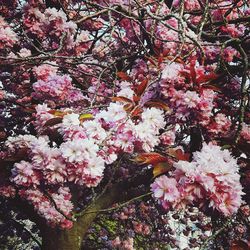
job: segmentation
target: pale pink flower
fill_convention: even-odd
[[[29,49],[23,48],[22,48],[19,53],[20,57],[27,57],[31,56],[31,51]]]
[[[168,63],[162,71],[162,79],[173,80],[171,79],[176,79],[178,76],[180,72],[183,68],[181,65],[181,64],[173,62],[174,63],[169,64]]]
[[[74,113],[72,113],[64,115],[62,123],[63,125],[68,127],[69,126],[79,126],[80,124],[79,115]]]
[[[165,127],[166,123],[164,119],[164,113],[162,110],[155,108],[148,108],[144,110],[141,116],[143,124],[148,125],[154,129],[158,132],[159,129]]]
[[[174,178],[170,178],[164,175],[155,179],[155,180],[153,184],[151,184],[151,189],[155,198],[163,202],[164,201],[171,203],[177,202],[180,197],[180,194],[177,187],[177,183],[175,179]]]
[[[1,186],[0,189],[0,196],[2,196],[10,198],[14,198],[16,194],[16,192],[15,188],[11,185],[3,185],[5,186]]]
[[[243,122],[242,130],[240,134],[242,139],[246,141],[248,142],[246,143],[250,143],[250,126],[244,123]]]
[[[47,196],[46,196],[40,191],[36,189],[22,189],[19,191],[19,195],[31,203],[37,211],[39,215],[45,218],[47,222],[51,227],[56,227],[54,226],[58,225],[62,228],[71,228],[73,225],[72,221],[67,220],[62,214],[55,209],[54,204],[53,205]],[[60,187],[56,193],[52,192],[49,192],[49,193],[53,199],[58,209],[62,212],[67,216],[70,216],[70,214],[73,208],[73,205],[70,200],[71,198],[70,190],[68,188],[64,187]]]
[[[96,156],[96,154],[99,148],[98,147],[92,140],[86,139],[76,139],[76,140],[64,142],[60,147],[60,150],[64,159],[69,162],[71,163],[74,162],[82,162]]]
[[[227,134],[225,133],[229,132],[231,126],[231,122],[224,114],[220,113],[218,113],[215,117],[213,122],[210,125],[209,123],[208,130],[211,132],[217,134]]]
[[[118,235],[113,241],[112,239],[111,245],[112,243],[112,247],[117,247],[121,245],[121,241]]]
[[[18,39],[16,34],[11,28],[4,20],[0,15],[0,49],[8,48],[13,47],[14,44],[17,43]]]
[[[67,102],[73,102],[85,99],[85,97],[81,94],[79,89],[75,88],[72,84],[72,80],[70,76],[66,75],[50,75],[44,80],[39,80],[33,84],[34,94],[33,92],[33,97],[40,100],[53,100],[54,102],[58,102],[62,101]]]
[[[38,173],[30,163],[25,161],[21,161],[20,163],[15,163],[14,167],[12,170],[12,175],[11,179],[15,184],[23,186],[36,186],[40,184],[40,177]]]
[[[33,67],[33,71],[35,74],[38,80],[42,80],[44,81],[48,80],[48,77],[56,74],[57,70],[57,68],[56,64],[51,62],[47,62],[48,64],[45,63],[41,65]],[[50,65],[52,64],[56,66],[54,66]]]
[[[93,139],[100,143],[108,136],[106,132],[102,127],[100,123],[96,120],[92,120],[94,121],[87,121],[83,122],[82,126],[86,131],[86,133],[88,137]]]
[[[128,98],[132,100],[134,93],[134,91],[129,87],[124,87],[126,88],[122,88],[118,93],[117,91],[117,96],[122,96]]]
[[[96,115],[96,118],[99,119],[103,119],[107,122],[113,123],[118,122],[124,120],[127,116],[127,114],[123,107],[123,105],[119,103],[110,103],[109,108],[108,106],[107,111],[102,111]]]
[[[241,197],[243,194],[240,182],[240,176],[238,173],[238,167],[236,159],[233,158],[228,150],[223,150],[218,146],[211,143],[208,144],[204,143],[201,151],[193,153],[193,162],[180,161],[174,164],[176,170],[174,174],[179,184],[183,187],[182,192],[184,192],[183,198],[186,199],[186,190],[190,187],[196,187],[198,192],[193,198],[194,200],[201,199],[208,199],[210,202],[210,206],[222,212],[226,216],[236,212],[242,202]]]
[[[174,130],[171,130],[167,131],[161,134],[160,139],[163,144],[168,146],[174,144],[175,140],[175,132]]]

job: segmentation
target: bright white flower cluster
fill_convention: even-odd
[[[98,114],[96,116],[97,119],[103,119],[107,122],[109,123],[113,123],[117,122],[122,121],[127,117],[127,114],[122,105],[118,103],[110,103],[109,108],[108,106],[107,111],[105,110],[102,111]]]
[[[68,141],[60,145],[60,150],[62,158],[66,161],[68,166],[67,169],[69,181],[73,181],[81,185],[85,184],[89,187],[97,185],[102,178],[105,165],[104,166],[104,161],[98,154],[99,147],[95,143],[93,140],[85,139],[77,139],[72,141]]]
[[[143,150],[147,152],[152,151],[155,146],[159,144],[160,141],[159,136],[159,131],[160,129],[165,127],[166,123],[164,120],[163,111],[159,109],[155,108],[147,108],[142,114],[142,122],[137,125],[134,126],[135,136],[142,142],[142,146]]]

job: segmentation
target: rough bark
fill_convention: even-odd
[[[101,195],[87,208],[84,211],[74,224],[73,228],[69,230],[63,230],[50,228],[44,225],[40,228],[42,236],[42,250],[76,250],[85,249],[82,245],[83,240],[89,228],[95,219],[99,212],[99,210],[108,208],[115,203],[130,199],[140,194],[133,192],[133,187],[141,183],[147,184],[151,180],[152,176],[151,170],[142,175],[122,183],[118,183],[113,185],[109,188]]]
[[[117,186],[117,189],[113,188],[109,190],[102,195],[85,210],[83,215],[77,219],[72,229],[68,230],[53,229],[45,226],[42,230],[42,249],[47,250],[77,250],[81,249],[82,240],[93,221],[96,217],[98,213],[92,211],[97,211],[108,207],[116,201],[120,195],[121,190]]]
[[[42,237],[42,250],[76,250],[85,249],[82,245],[83,239],[84,239],[89,228],[92,224],[98,214],[99,214],[100,210],[110,208],[114,204],[120,202],[124,202],[141,195],[147,192],[141,185],[148,188],[153,176],[152,169],[144,169],[140,174],[136,176],[118,183],[112,184],[100,195],[82,212],[80,217],[78,217],[72,228],[69,230],[63,230],[56,228],[51,228],[46,224],[46,220],[38,215],[33,206],[25,201],[18,197],[10,201],[11,205],[17,208],[22,211],[28,216],[31,221],[35,222],[39,229]],[[138,189],[139,185],[141,187]]]
[[[81,243],[81,237],[80,237],[76,226],[75,225],[72,229],[68,230],[62,230],[47,228],[44,229],[42,233],[42,249],[47,250],[72,250],[76,250],[80,249]]]

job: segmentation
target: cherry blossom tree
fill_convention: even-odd
[[[1,204],[17,210],[36,225],[42,238],[41,249],[170,249],[182,249],[180,234],[187,236],[194,233],[187,221],[194,221],[202,233],[200,237],[190,236],[188,242],[190,248],[212,249],[211,242],[218,249],[245,249],[249,248],[250,218],[250,167],[249,163],[250,123],[249,88],[250,6],[248,0],[173,0],[95,0],[52,0],[0,1],[0,111],[0,157],[1,163],[0,186]],[[171,227],[173,221],[183,223],[184,228],[179,235]],[[3,209],[0,214],[3,221],[6,215]],[[9,216],[11,220],[20,225],[16,219]],[[26,229],[31,238],[33,233]]]

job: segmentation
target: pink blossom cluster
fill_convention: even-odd
[[[167,146],[172,145],[174,144],[176,136],[175,129],[170,129],[172,130],[169,130],[161,134],[160,139],[162,144]]]
[[[216,22],[224,20],[228,21],[232,20],[236,20],[240,15],[244,16],[248,9],[247,5],[245,5],[242,9],[243,3],[243,1],[238,1],[236,4],[234,1],[220,0],[218,1],[210,1],[208,4],[211,9],[211,13],[210,13],[212,21]],[[231,36],[232,37],[240,37],[244,34],[245,28],[245,26],[241,24],[228,24],[224,26],[223,25],[219,28],[221,32],[221,34],[226,34]],[[196,0],[185,0],[184,2],[183,0],[185,10],[188,11],[195,11],[202,10],[204,7],[200,1]],[[193,16],[190,18],[193,24],[196,25],[200,22],[201,18],[201,16]],[[177,8],[182,6],[181,5],[182,1],[178,0],[174,0],[173,2],[173,6]],[[236,8],[234,7],[237,6]]]
[[[150,229],[149,225],[146,224],[141,222],[133,221],[132,224],[133,222],[133,227],[136,233],[144,235],[149,235],[150,233]]]
[[[65,33],[69,36],[74,34],[76,30],[77,26],[74,22],[70,21],[67,21],[67,17],[65,13],[61,10],[57,10],[56,8],[48,8],[44,10],[46,11],[42,11],[38,8],[36,8],[27,5],[25,8],[26,13],[25,13],[23,22],[28,31],[36,35],[40,38],[42,38],[45,36],[51,37],[54,36],[58,38],[59,38]]]
[[[160,143],[159,135],[160,136],[159,130],[164,128],[166,123],[164,120],[164,113],[162,110],[154,108],[148,108],[144,109],[141,115],[141,120],[136,123],[130,119],[122,104],[115,102],[117,103],[112,103],[105,109],[96,114],[94,120],[90,121],[84,121],[81,125],[78,119],[79,115],[72,113],[68,115],[64,116],[62,124],[59,130],[65,140],[75,140],[88,138],[90,140],[101,146],[99,154],[103,157],[106,163],[109,164],[116,160],[118,153],[123,152],[132,153],[136,150],[151,151]]]
[[[48,104],[38,104],[36,107],[35,121],[33,121],[33,125],[34,125],[38,133],[42,132],[44,130],[44,126],[47,121],[55,117],[54,116],[54,115],[48,112],[51,110],[47,105]]]
[[[26,187],[36,187],[44,183],[51,185],[67,182],[73,182],[80,185],[95,186],[99,183],[102,177],[104,168],[104,160],[97,154],[99,149],[93,140],[86,139],[78,139],[62,143],[59,148],[55,147],[50,147],[45,137],[24,136],[20,136],[17,138],[9,138],[6,144],[11,149],[24,147],[28,148],[28,151],[30,162],[24,161],[15,164],[12,170],[12,175],[11,179],[16,185]]]
[[[227,20],[236,19],[238,17],[238,13],[237,13],[234,8],[228,15],[224,16],[226,12],[227,12],[230,7],[232,3],[232,1],[217,1],[217,8],[212,11],[212,17],[214,21],[222,21],[224,17]]]
[[[5,143],[9,150],[14,152],[15,150],[19,149],[23,149],[30,148],[32,144],[33,143],[46,144],[48,143],[48,139],[46,136],[37,138],[36,137],[31,135],[26,134],[24,135],[20,135],[13,137],[8,137],[7,141]]]
[[[53,74],[55,75],[49,75],[46,80],[39,80],[33,84],[34,94],[33,92],[33,97],[40,100],[50,100],[57,101],[74,102],[85,99],[84,98],[84,97],[80,90],[76,88],[72,85],[72,79],[67,75],[57,75]]]
[[[75,41],[75,45],[76,55],[80,55],[85,53],[89,48],[91,44],[91,38],[89,32],[85,30],[82,30],[80,34],[78,34]]]
[[[134,145],[139,149],[143,149],[146,151],[150,151],[160,142],[159,135],[159,130],[165,127],[164,114],[162,110],[154,108],[145,108],[141,116],[141,121],[135,122],[129,119],[127,112],[123,109],[123,105],[117,102],[118,103],[111,103],[107,109],[102,110],[95,115],[95,119],[91,121],[85,121],[81,123],[79,119],[79,114],[73,113],[65,114],[62,122],[59,126],[59,131],[63,136],[65,143],[62,145],[64,149],[74,147],[78,147],[71,142],[74,141],[81,144],[81,140],[88,140],[93,150],[97,147],[93,146],[96,144],[103,145],[100,154],[105,154],[108,152],[109,159],[112,155],[110,151],[113,149],[114,154],[121,150],[127,152],[133,152]],[[41,130],[46,122],[55,116],[49,112],[50,110],[46,104],[37,106],[36,122],[34,123],[38,132]],[[18,137],[14,138],[9,138],[6,145],[12,148],[14,144],[27,146],[27,141],[31,141],[30,136],[25,136],[24,141],[21,135],[22,139]],[[67,161],[72,162],[71,158]],[[114,156],[113,161],[117,158]]]
[[[153,108],[144,108],[140,119],[136,120],[132,120],[129,115],[124,109],[122,104],[118,102],[111,102],[107,108],[97,112],[92,120],[81,121],[81,115],[76,113],[69,109],[60,111],[63,115],[61,123],[54,126],[62,136],[64,142],[59,145],[49,145],[49,140],[47,136],[20,135],[15,137],[9,137],[5,144],[8,148],[10,152],[16,152],[21,149],[27,154],[27,159],[14,164],[12,171],[11,182],[23,190],[23,196],[33,203],[33,190],[37,196],[35,200],[43,194],[36,191],[43,185],[51,186],[68,183],[73,183],[80,186],[94,187],[98,185],[103,177],[105,165],[113,163],[121,152],[133,153],[136,150],[149,152],[153,150],[160,142],[160,135],[159,131],[165,127],[164,113],[161,109]],[[36,121],[34,123],[36,130],[40,133],[44,130],[44,126],[46,122],[55,117],[46,104],[41,105],[37,105]],[[56,213],[49,205],[48,199],[46,200],[43,208],[37,207],[39,213],[43,216],[51,223],[51,214]],[[124,88],[123,92],[132,93]],[[57,203],[61,203],[58,199]]]
[[[158,38],[155,43],[156,47],[160,50],[162,50],[164,54],[174,54],[178,46],[176,42],[177,41],[179,40],[177,31],[172,30],[175,29],[178,24],[172,19],[171,19],[167,21],[166,20],[166,24],[174,28],[172,29],[168,28],[167,28],[162,24],[158,25],[156,29],[157,38]],[[169,41],[167,42],[162,42],[164,41]]]
[[[24,161],[19,162],[21,163],[17,163],[15,164],[13,169],[12,170],[12,178],[11,180],[17,185],[22,186],[26,186],[28,187],[33,186],[35,187],[40,184],[39,180],[40,180],[39,172],[34,169],[32,164],[29,164],[31,163]]]
[[[0,196],[9,197],[7,198],[14,197],[15,197],[16,193],[16,192],[15,188],[11,185],[4,185],[0,187]]]
[[[205,90],[200,93],[200,94],[195,91],[189,91],[177,90],[174,88],[169,88],[168,93],[169,102],[174,111],[176,119],[180,121],[185,121],[191,118],[192,117],[194,117],[200,120],[201,124],[205,125],[210,122],[210,118],[212,115],[212,109],[214,108],[214,104],[213,101],[216,95],[216,93],[212,90]]]
[[[121,240],[119,236],[117,236],[111,243],[113,248],[119,249],[122,250],[132,250],[136,249],[134,247],[134,240],[133,238],[129,238],[125,240]]]
[[[161,64],[162,72],[162,78],[160,84],[161,92],[166,102],[173,111],[173,118],[178,122],[182,122],[189,121],[194,119],[198,121],[201,125],[206,126],[210,123],[211,119],[213,116],[212,111],[216,105],[216,99],[217,95],[216,92],[208,88],[201,88],[199,81],[206,78],[210,73],[211,75],[212,68],[207,68],[203,66],[199,65],[194,66],[195,62],[196,61],[192,61],[189,65],[186,65],[179,63],[174,62],[170,64]]]
[[[139,35],[140,35],[140,27],[138,23],[133,21],[134,20],[131,20],[127,18],[123,18],[120,23],[120,26],[125,29],[124,30],[126,33],[126,38],[131,41],[135,41],[137,40]]]
[[[204,46],[204,51],[207,59],[211,62],[216,62],[220,56],[227,62],[232,62],[234,58],[238,56],[238,51],[232,47],[230,46],[229,46],[222,50],[218,45],[218,47],[214,46]]]
[[[26,48],[21,48],[23,49],[20,49],[19,53],[18,53],[20,57],[24,58],[27,57],[31,56],[31,51],[30,50]]]
[[[221,29],[222,34],[229,34],[230,36],[235,38],[240,37],[244,35],[245,27],[244,25],[237,25],[233,24],[229,24],[225,26],[220,27],[222,28]]]
[[[60,147],[61,156],[65,161],[67,165],[68,180],[76,183],[80,185],[84,184],[89,187],[95,186],[99,183],[103,176],[103,172],[105,167],[104,161],[102,157],[98,156],[99,147],[95,143],[93,140],[85,138],[87,139],[77,139],[63,143]]]
[[[112,96],[112,90],[113,89],[109,88],[108,84],[106,84],[98,79],[94,77],[91,79],[91,83],[89,88],[88,89],[88,95],[90,99],[95,98],[96,102],[98,103],[102,103],[106,101],[107,100],[106,97],[108,96]],[[84,70],[86,70],[85,68]]]
[[[38,189],[23,189],[19,190],[20,197],[26,200],[33,205],[38,214],[46,219],[48,224],[52,227],[59,225],[62,229],[67,229],[73,227],[73,222],[68,219],[73,208],[73,205],[70,200],[71,196],[69,188],[65,187],[61,187],[55,192],[48,192],[48,194],[44,194],[43,192]],[[52,201],[53,198],[53,203]]]
[[[102,111],[96,115],[97,119],[104,122],[108,125],[110,129],[116,131],[110,138],[106,144],[113,147],[117,150],[122,150],[129,153],[133,153],[135,146],[137,150],[142,150],[148,152],[153,150],[155,146],[159,144],[159,130],[164,127],[166,123],[164,119],[164,113],[162,110],[155,108],[148,108],[144,109],[141,115],[141,122],[136,123],[129,119],[122,105],[118,103],[111,103],[107,110]]]
[[[248,142],[246,143],[250,143],[250,125],[243,123],[241,134],[240,134],[242,139],[246,141]]]
[[[238,172],[239,167],[238,167],[236,159],[233,158],[228,150],[223,150],[218,146],[211,143],[208,144],[204,143],[202,150],[194,153],[192,162],[180,161],[174,163],[175,171],[173,172],[172,177],[162,176],[157,178],[151,186],[151,189],[155,198],[167,209],[171,207],[178,208],[185,206],[188,204],[195,204],[197,201],[200,204],[208,204],[208,206],[221,212],[226,216],[236,213],[242,202],[241,197],[243,195],[242,188],[240,181],[240,176]]]
[[[185,9],[190,11],[191,10],[198,10],[200,9],[200,5],[198,0],[184,0],[184,5]],[[174,0],[173,2],[173,6],[178,7],[181,3],[181,1],[179,0]]]
[[[42,64],[38,66],[33,67],[33,71],[35,75],[38,80],[47,81],[49,76],[56,75],[57,71],[57,69],[56,64],[51,62],[47,62],[47,63]]]
[[[18,39],[17,36],[10,26],[5,21],[0,15],[0,49],[9,48],[13,47],[14,44],[17,43]]]
[[[230,131],[231,123],[230,119],[224,114],[220,113],[218,113],[214,118],[212,122],[207,126],[208,131],[215,134],[225,135]]]

